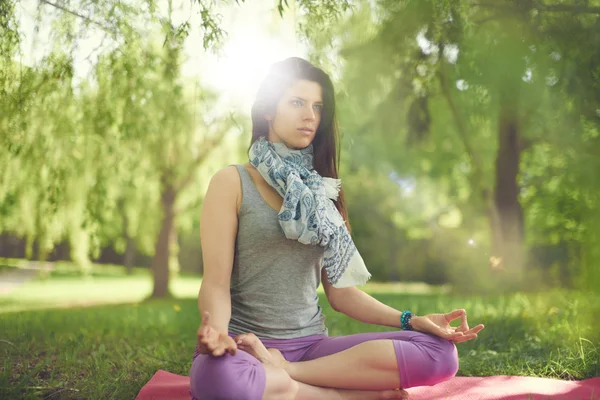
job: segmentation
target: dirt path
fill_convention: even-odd
[[[4,295],[8,294],[29,281],[35,277],[41,269],[52,269],[53,267],[50,263],[42,267],[34,263],[31,266],[22,268],[11,268],[7,271],[0,272],[0,295]]]

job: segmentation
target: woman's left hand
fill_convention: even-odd
[[[470,329],[468,325],[466,312],[463,308],[444,314],[430,314],[423,316],[412,316],[410,323],[415,331],[432,334],[456,343],[464,342],[473,339],[477,338],[477,333],[484,329],[484,325],[480,324]],[[449,323],[457,318],[461,318],[461,323],[459,327],[452,327]]]

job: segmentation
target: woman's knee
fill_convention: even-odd
[[[193,396],[200,399],[222,400],[220,399],[261,400],[265,389],[266,374],[261,362],[250,356],[246,357],[239,353],[235,356],[227,355],[220,357],[214,357],[206,355],[199,355],[194,361],[190,370],[190,385]]]
[[[285,385],[283,386],[276,392],[271,395],[263,397],[263,400],[295,400],[299,391],[299,383],[288,377],[289,378]]]
[[[295,399],[299,390],[299,383],[295,381],[288,375],[286,371],[281,368],[265,365],[266,379],[266,385],[263,400],[291,400]]]
[[[407,373],[410,377],[407,387],[429,385],[433,385],[453,378],[456,374],[459,367],[458,354],[454,343],[436,336],[424,334],[417,339],[411,342],[417,347],[408,353],[414,358],[412,368]]]
[[[439,345],[439,362],[435,362],[439,380],[442,381],[450,379],[454,377],[458,371],[459,367],[459,363],[457,350],[455,344],[452,342],[441,338]]]

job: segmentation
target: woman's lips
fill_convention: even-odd
[[[307,135],[310,135],[314,133],[314,131],[310,129],[306,128],[299,128],[298,130],[303,133]]]

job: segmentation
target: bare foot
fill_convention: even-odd
[[[273,349],[267,349],[257,336],[252,333],[247,333],[236,336],[234,339],[239,349],[245,351],[255,357],[262,363],[267,363],[276,366],[281,366],[287,362],[279,350]]]
[[[268,364],[285,369],[292,364],[283,357],[279,350],[272,348],[267,349],[257,336],[252,333],[237,335],[234,339],[239,349],[245,351],[255,357],[263,364]],[[398,390],[369,391],[337,389],[333,389],[339,396],[339,400],[387,400],[394,399],[409,400],[408,393],[402,389]]]
[[[274,348],[270,348],[266,350],[271,354],[271,359],[274,364],[275,365],[284,369],[285,371],[286,367],[286,366],[290,364],[291,363],[287,361],[279,350]]]

